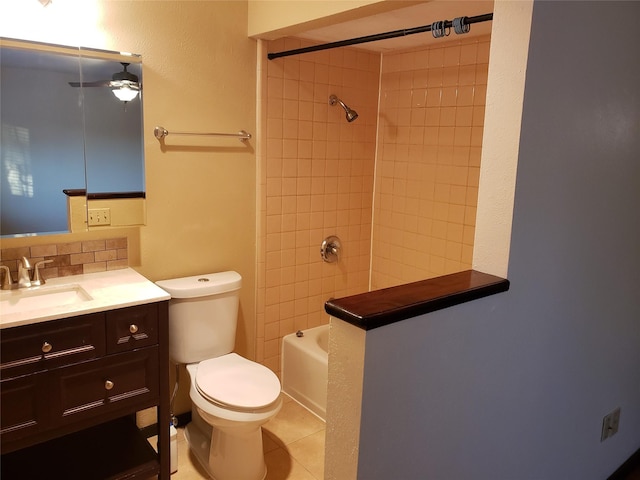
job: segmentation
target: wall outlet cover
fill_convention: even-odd
[[[601,441],[603,441],[614,435],[619,430],[620,415],[621,409],[618,407],[603,418],[601,437]]]

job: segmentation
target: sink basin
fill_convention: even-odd
[[[68,284],[66,285],[43,286],[5,291],[0,291],[0,315],[7,315],[20,312],[23,313],[29,311],[74,304],[91,300],[93,299],[79,284]]]

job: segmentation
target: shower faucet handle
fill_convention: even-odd
[[[320,253],[323,260],[328,263],[333,263],[338,262],[340,258],[341,248],[341,243],[340,239],[336,236],[329,236],[322,241]]]

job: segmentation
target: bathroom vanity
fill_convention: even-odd
[[[168,294],[131,269],[120,270],[52,279],[44,287],[0,292],[0,385],[1,425],[0,434],[2,479],[44,478],[53,474],[56,478],[75,479],[121,479],[158,477],[167,480],[170,475],[169,431],[168,326]],[[135,412],[157,406],[158,452],[157,454],[135,425]]]

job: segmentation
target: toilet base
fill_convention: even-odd
[[[185,427],[185,436],[191,450],[210,477],[216,480],[235,480],[240,478],[250,480],[264,480],[267,472],[264,457],[262,442],[262,433],[260,425],[252,431],[245,431],[235,435],[226,433],[208,425],[201,420],[192,422]],[[202,429],[201,423],[206,425]]]

